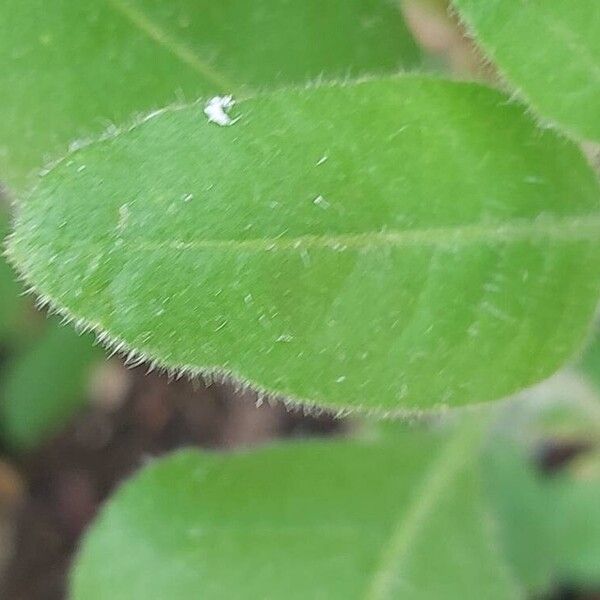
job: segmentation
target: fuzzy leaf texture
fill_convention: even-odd
[[[421,56],[396,7],[388,0],[230,0],[221,3],[208,0],[83,0],[0,0],[0,178],[19,191],[25,187],[30,171],[40,169],[45,162],[65,153],[68,144],[76,139],[100,133],[110,123],[121,122],[136,113],[148,111],[178,101],[211,95],[307,81],[319,78],[344,78],[371,73],[388,73],[417,65]]]
[[[453,0],[454,5],[469,30],[505,78],[541,117],[580,138],[600,141],[600,2],[596,0],[488,0]]]
[[[9,250],[14,261],[40,295],[74,319],[96,330],[112,345],[175,370],[232,375],[257,387],[298,401],[335,408],[420,409],[493,400],[553,373],[582,343],[600,294],[600,212],[597,180],[576,148],[551,132],[537,130],[518,105],[508,103],[504,96],[481,85],[408,77],[273,93],[241,102],[236,108],[240,121],[226,128],[207,122],[200,105],[162,113],[126,131],[71,154],[44,177],[20,209]]]
[[[137,475],[111,499],[83,543],[72,577],[72,600],[171,599],[276,599],[303,600],[309,598],[382,600],[391,598],[436,599],[486,598],[495,600],[519,598],[517,588],[496,550],[493,528],[486,515],[475,463],[478,436],[469,430],[448,438],[406,431],[395,440],[288,444],[246,454],[221,456],[190,450],[157,461]]]

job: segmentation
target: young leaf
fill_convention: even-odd
[[[140,111],[148,111],[182,98],[195,99],[199,96],[237,92],[248,87],[259,88],[321,78],[343,78],[371,73],[384,73],[415,65],[421,56],[396,7],[388,0],[303,0],[297,3],[286,0],[230,0],[223,2],[184,0],[103,0],[99,2],[81,2],[77,0],[4,0],[0,6],[0,91],[0,173],[12,186],[23,187],[28,173],[56,155],[63,155],[70,141],[102,131],[111,122],[119,122]]]
[[[0,419],[4,439],[12,446],[18,449],[25,449],[33,447],[66,421],[82,405],[85,398],[85,389],[92,363],[102,357],[100,349],[92,343],[89,335],[79,335],[71,328],[62,326],[55,322],[51,322],[42,337],[34,342],[26,352],[16,356],[3,373],[0,391]]]
[[[481,498],[474,462],[478,436],[469,431],[445,441],[423,433],[406,432],[396,440],[376,443],[346,442],[289,444],[248,454],[220,456],[194,451],[181,452],[151,464],[126,485],[110,501],[84,541],[72,577],[72,600],[117,600],[134,598],[182,600],[192,598],[283,598],[303,600],[309,598],[382,600],[392,598],[461,600],[465,598],[512,599],[519,594],[496,550],[493,532]]]
[[[485,86],[415,77],[406,77],[278,92],[239,102],[230,115],[240,120],[226,128],[207,121],[199,105],[163,112],[131,129],[71,154],[46,175],[20,210],[10,248],[12,258],[43,298],[100,332],[110,343],[167,366],[192,372],[230,373],[268,391],[334,408],[422,409],[443,403],[457,405],[498,398],[549,375],[581,345],[600,293],[600,212],[597,180],[575,146],[551,132],[538,130],[519,105]]]
[[[600,3],[596,0],[526,0],[496,0],[492,2],[477,0],[453,0],[455,6],[467,26],[489,57],[499,68],[510,84],[516,87],[520,95],[543,117],[579,137],[600,140]]]

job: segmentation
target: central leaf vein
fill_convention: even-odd
[[[444,491],[453,481],[470,460],[474,444],[479,438],[474,431],[467,427],[455,435],[446,446],[441,448],[439,457],[434,461],[423,481],[423,485],[413,497],[413,501],[406,511],[402,512],[382,553],[379,566],[372,579],[366,595],[366,600],[384,600],[392,597],[395,583],[399,578],[421,529],[441,498]]]
[[[594,241],[600,238],[600,214],[559,219],[517,220],[500,224],[476,224],[451,227],[438,227],[396,231],[369,232],[352,234],[318,235],[304,235],[293,237],[278,236],[263,238],[235,239],[210,239],[158,241],[146,241],[131,237],[128,241],[132,244],[130,251],[151,251],[163,249],[182,250],[195,250],[210,249],[264,251],[290,250],[314,248],[340,251],[348,249],[359,249],[384,246],[437,246],[476,243],[494,243],[544,240],[569,241]]]

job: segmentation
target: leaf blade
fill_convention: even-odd
[[[390,443],[347,442],[290,444],[248,454],[218,457],[192,451],[166,458],[141,474],[116,496],[84,544],[74,572],[72,591],[74,599],[126,598],[131,595],[131,586],[150,598],[185,598],[198,594],[208,598],[308,597],[367,598],[371,575],[379,568],[381,551],[396,521],[420,499],[417,491],[427,468],[438,461],[446,448],[445,440],[405,431],[407,437]],[[463,598],[467,590],[476,590],[491,598],[515,598],[514,594],[483,530],[477,509],[480,499],[470,468],[473,446],[462,444],[458,479],[448,478],[443,487],[444,494],[433,499],[429,530],[418,526],[412,555],[395,569],[391,590],[379,597],[392,598],[409,590],[413,598]],[[117,551],[129,559],[108,578],[103,573],[109,566],[102,558]],[[457,547],[474,558],[459,565],[451,557]],[[428,568],[433,555],[439,565],[439,576],[432,579]],[[169,520],[172,533],[158,532],[162,519]],[[161,569],[149,568],[152,560],[162,560]],[[464,519],[450,517],[459,506]],[[450,543],[438,544],[440,530]],[[177,544],[188,545],[187,550],[176,551]],[[469,563],[476,569],[477,577],[468,568]],[[190,560],[196,568],[183,567]],[[161,519],[147,518],[156,512]]]
[[[597,500],[600,490],[599,448],[600,436],[600,396],[589,382],[576,371],[564,371],[534,389],[525,391],[497,411],[497,424],[482,453],[482,482],[497,521],[498,540],[504,555],[529,593],[547,593],[559,582],[582,589],[596,589],[600,583],[600,512]]]
[[[302,82],[319,78],[341,78],[375,72],[391,72],[416,65],[421,56],[398,11],[384,0],[316,2],[290,3],[280,0],[262,0],[250,3],[239,0],[218,5],[205,1],[179,0],[167,4],[150,0],[105,0],[93,4],[62,0],[48,4],[40,0],[5,0],[0,7],[0,54],[5,58],[0,80],[3,96],[0,105],[0,170],[8,183],[20,192],[34,181],[30,173],[65,152],[69,143],[100,134],[108,125],[183,99]]]
[[[14,448],[21,451],[34,447],[57,430],[84,404],[86,386],[92,365],[101,359],[102,354],[89,335],[81,335],[69,328],[51,321],[45,331],[24,350],[16,354],[6,367],[0,389],[0,413],[2,417],[2,437]]]
[[[519,94],[544,118],[556,123],[577,137],[600,140],[600,121],[597,108],[600,104],[600,10],[595,0],[580,1],[576,6],[566,0],[549,3],[542,0],[524,3],[517,0],[502,0],[485,4],[471,0],[454,0],[454,5],[470,30],[492,60],[497,64],[509,83],[517,87]]]
[[[18,284],[15,279],[16,276],[13,270],[5,260],[3,256],[0,256],[0,342],[6,341],[3,339],[11,334],[18,316],[22,308],[22,301],[20,297],[20,290]],[[3,207],[0,204],[0,241],[3,242],[5,237],[8,232],[8,219]]]
[[[241,120],[230,128],[207,124],[197,106],[166,112],[122,134],[75,153],[45,177],[20,212],[10,250],[15,262],[44,297],[113,340],[169,367],[231,373],[269,391],[333,408],[422,409],[443,403],[456,405],[498,398],[550,374],[582,343],[598,298],[598,182],[578,151],[566,141],[536,129],[518,105],[507,105],[505,97],[484,87],[413,76],[351,85],[284,91],[240,103]],[[489,145],[492,114],[503,125]],[[438,160],[434,178],[430,164],[433,156]]]

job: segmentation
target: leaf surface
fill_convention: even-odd
[[[4,337],[10,334],[14,328],[19,313],[22,307],[23,302],[20,296],[20,288],[16,280],[16,276],[14,271],[7,263],[3,255],[0,255],[0,342],[4,341]],[[8,219],[3,206],[0,204],[0,244],[2,244],[5,237],[8,232]]]
[[[598,182],[576,148],[550,131],[538,131],[519,105],[483,86],[417,77],[405,77],[266,94],[240,103],[231,114],[241,120],[226,128],[208,122],[197,105],[158,114],[138,126],[73,153],[46,175],[20,210],[10,248],[12,258],[43,298],[99,332],[113,344],[167,367],[194,372],[230,374],[270,392],[332,408],[423,409],[442,404],[457,405],[496,399],[551,374],[582,344],[600,293],[600,222]]]
[[[502,74],[544,119],[554,122],[576,136],[600,141],[600,3],[596,0],[499,0],[483,2],[479,0],[453,0],[456,8],[469,29],[480,43],[490,59],[498,66]]]
[[[535,392],[523,394],[518,403],[509,403],[502,412],[504,424],[483,453],[483,485],[498,523],[497,532],[503,552],[517,577],[531,593],[547,593],[559,582],[584,589],[597,589],[600,585],[600,440],[600,399],[590,386],[573,374],[562,374],[541,385]]]
[[[596,325],[593,336],[592,336],[580,361],[580,368],[594,383],[599,390],[600,388],[600,326]]]
[[[100,0],[92,3],[75,0],[1,0],[0,7],[0,173],[3,180],[20,189],[26,185],[28,174],[50,160],[65,153],[68,142],[102,132],[108,125],[174,102],[210,95],[307,81],[323,77],[327,79],[396,71],[416,64],[421,56],[396,7],[386,0],[305,0],[296,3],[285,0],[231,0],[222,3],[205,0]]]
[[[83,544],[72,578],[72,598],[85,600],[227,598],[251,599],[310,598],[377,600],[408,597],[422,599],[481,597],[497,599],[520,597],[496,550],[494,538],[485,515],[473,463],[477,436],[462,433],[448,440],[407,432],[400,440],[385,442],[343,442],[288,444],[248,454],[221,456],[188,450],[153,463],[124,486],[109,503]]]

